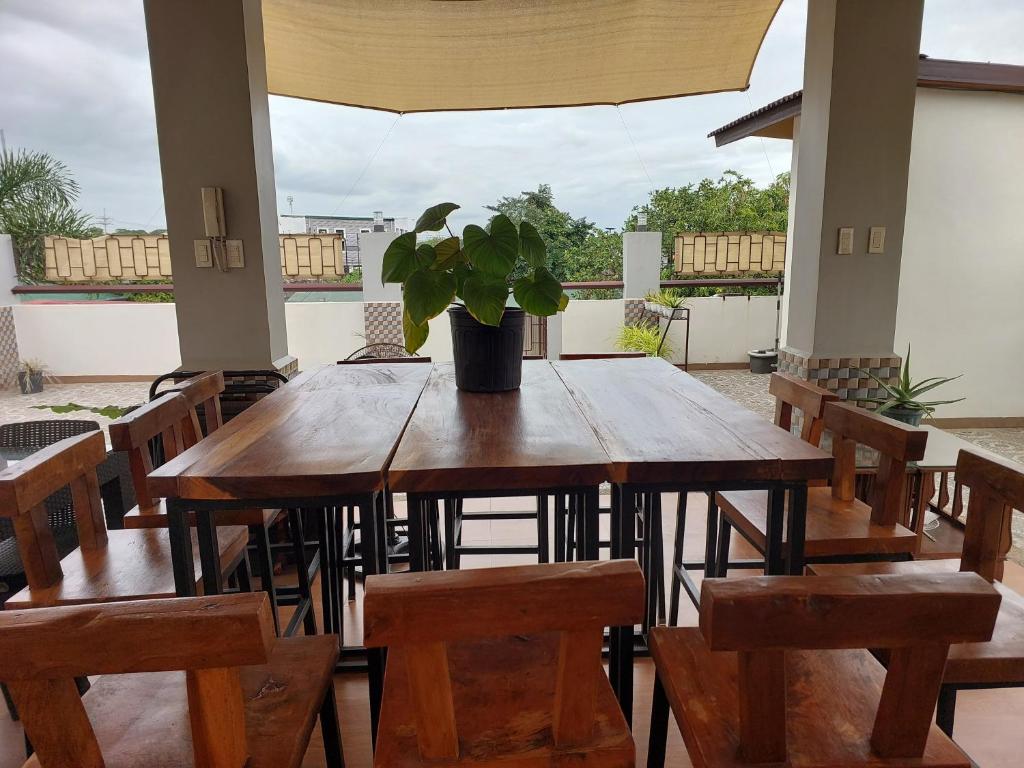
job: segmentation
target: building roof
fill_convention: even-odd
[[[307,219],[341,220],[354,221],[375,221],[374,217],[368,216],[324,215],[308,214],[279,214],[279,217],[285,217]],[[383,221],[394,221],[395,217],[384,216]]]
[[[934,59],[921,55],[918,76],[918,87],[979,91],[991,91],[1024,94],[1024,66],[1001,64]],[[716,139],[716,146],[722,146],[749,136],[758,136],[774,138],[793,138],[793,119],[800,114],[802,105],[802,91],[796,91],[739,118],[711,132],[707,137]]]

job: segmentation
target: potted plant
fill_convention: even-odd
[[[620,329],[615,342],[617,348],[623,351],[632,352],[641,352],[650,357],[661,357],[665,359],[670,359],[673,352],[671,342],[663,337],[657,325],[645,323],[624,325]]]
[[[18,383],[22,394],[29,394],[42,392],[44,388],[44,380],[46,373],[46,369],[44,364],[38,360],[30,359],[21,361],[21,368],[18,372]]]
[[[406,349],[413,353],[423,345],[429,334],[428,321],[448,308],[451,323],[457,387],[472,392],[512,391],[520,386],[525,313],[547,317],[565,309],[569,300],[557,278],[548,270],[546,245],[533,225],[524,221],[517,227],[506,215],[494,215],[486,229],[472,223],[464,228],[461,239],[452,232],[445,219],[460,206],[453,203],[442,203],[427,209],[418,219],[414,231],[400,235],[388,247],[383,257],[382,278],[385,283],[400,283],[403,287],[403,327]],[[417,243],[418,234],[447,230],[448,237]],[[526,275],[512,281],[510,276],[518,265],[526,267]],[[505,307],[511,292],[519,307]]]
[[[679,291],[672,289],[663,289],[648,293],[645,297],[645,307],[646,311],[666,319],[666,324],[661,336],[655,355],[668,359],[671,355],[671,350],[663,354],[662,350],[666,343],[669,331],[673,320],[680,318],[686,319],[689,323],[688,303]]]
[[[910,344],[896,385],[889,384],[870,372],[860,368],[859,372],[873,379],[888,395],[883,398],[866,398],[866,402],[878,404],[877,413],[914,426],[919,426],[923,416],[932,414],[937,406],[959,402],[965,399],[963,397],[949,400],[921,401],[917,399],[923,394],[942,385],[959,378],[962,374],[952,377],[933,377],[912,383],[910,372]]]

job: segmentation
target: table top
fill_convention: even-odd
[[[958,457],[961,450],[966,449],[976,454],[1001,461],[1005,459],[958,436],[936,427],[929,425],[922,425],[922,429],[927,430],[929,434],[926,442],[924,458],[912,465],[919,471],[926,472],[950,472],[955,471]]]
[[[393,491],[436,493],[448,491],[525,490],[595,485],[608,480],[609,458],[572,397],[548,361],[523,361],[521,389],[504,393],[473,393],[457,390],[453,363],[435,364],[389,469],[387,478]]]
[[[665,361],[653,358],[644,359],[565,361],[552,364],[583,411],[612,462],[610,477],[614,482],[651,483],[757,482],[764,480],[801,480],[830,478],[833,457],[781,429]]]
[[[306,373],[267,396],[185,452],[155,470],[149,476],[154,493],[167,497],[209,500],[305,498],[369,493],[382,488],[387,467],[431,370],[430,364],[362,364],[326,366]]]

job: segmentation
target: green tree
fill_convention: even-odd
[[[0,152],[0,231],[12,235],[18,275],[23,282],[39,282],[44,276],[42,235],[55,234],[71,237],[93,237],[101,232],[91,225],[90,218],[75,207],[79,191],[79,187],[64,164],[46,153],[23,150]]]
[[[522,221],[527,221],[535,227],[547,247],[550,271],[561,281],[566,281],[566,269],[565,254],[569,248],[581,245],[594,230],[594,224],[584,217],[576,218],[555,206],[553,193],[549,184],[540,184],[536,191],[525,191],[514,197],[501,197],[494,206],[486,206],[487,210],[506,215],[518,227]],[[520,264],[511,276],[513,280],[523,276],[519,273],[526,268]]]
[[[565,274],[564,282],[575,282],[622,280],[623,271],[622,254],[622,233],[594,229],[581,244],[571,246],[564,252]],[[590,299],[615,298],[621,295],[621,291],[616,289],[587,289],[575,292],[578,299]]]

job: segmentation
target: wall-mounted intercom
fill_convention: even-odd
[[[194,240],[195,262],[197,267],[211,267],[215,265],[224,272],[231,268],[244,268],[244,256],[242,240],[227,240],[227,230],[223,200],[223,189],[219,187],[202,187],[201,193],[205,240]]]

